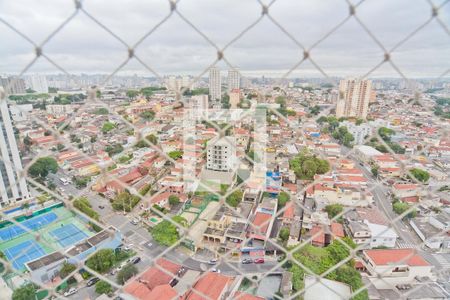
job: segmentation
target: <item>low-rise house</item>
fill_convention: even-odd
[[[439,250],[441,249],[446,251],[450,251],[450,236],[448,233],[449,230],[442,226],[436,218],[435,216],[428,216],[430,217],[415,218],[410,220],[410,224],[416,233],[421,239],[425,245],[431,249]],[[448,219],[447,222],[450,222]]]
[[[386,247],[391,248],[395,247],[396,240],[398,236],[389,226],[389,222],[381,211],[375,207],[359,207],[347,212],[344,217],[347,231],[355,242],[360,245],[365,244],[364,248]]]
[[[415,249],[372,249],[370,250],[364,250],[362,254],[371,283],[378,289],[390,289],[394,286],[413,283],[416,277],[426,277],[433,278],[432,270],[433,266],[424,259],[421,255],[417,253]]]
[[[181,298],[184,300],[204,300],[202,299],[219,300],[225,299],[229,296],[228,294],[231,287],[234,281],[234,278],[217,273],[210,272],[203,276],[193,285],[191,289],[186,292]]]
[[[170,284],[175,276],[180,276],[183,274],[182,269],[183,267],[177,264],[163,258],[159,258],[155,263],[155,266],[152,266],[138,277],[133,279],[133,280],[125,285],[124,290],[127,293],[131,295],[136,299],[143,300],[164,300],[175,299],[177,292]]]

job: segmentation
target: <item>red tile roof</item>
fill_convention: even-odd
[[[325,245],[325,234],[323,229],[322,226],[316,225],[314,226],[313,226],[309,233],[312,238],[311,242],[314,244],[319,245]]]
[[[255,229],[258,228],[261,233],[265,234],[267,231],[270,222],[269,220],[273,217],[269,214],[265,213],[257,212],[253,221],[254,228],[257,232],[258,230]]]
[[[418,188],[418,185],[416,184],[407,184],[397,183],[393,185],[393,189],[394,188],[398,190],[413,190]]]
[[[200,278],[194,285],[193,288],[184,295],[183,299],[188,300],[204,300],[206,295],[207,299],[214,300],[219,299],[223,294],[229,283],[233,282],[233,278],[217,273],[213,273],[211,272]]]
[[[405,264],[412,266],[431,266],[428,262],[418,254],[416,253],[414,249],[374,249],[370,250],[365,250],[364,253],[367,256],[377,265]]]
[[[266,298],[260,297],[243,292],[238,291],[234,294],[233,299],[236,300],[263,300]]]
[[[124,291],[136,298],[142,300],[144,300],[151,290],[145,284],[138,281],[132,281],[124,287]]]
[[[342,224],[336,222],[332,222],[331,225],[331,231],[334,236],[341,238],[345,237],[344,229],[343,228]]]
[[[178,294],[176,290],[168,284],[164,284],[166,285],[161,285],[156,287],[148,294],[144,300],[169,300],[176,299],[177,294]]]

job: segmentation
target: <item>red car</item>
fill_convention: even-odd
[[[260,264],[264,263],[264,258],[258,258],[254,260],[255,265],[256,264]]]

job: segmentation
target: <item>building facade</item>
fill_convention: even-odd
[[[340,81],[339,88],[339,93],[337,102],[336,107],[336,118],[347,117],[352,117],[366,119],[368,111],[369,103],[371,96],[371,86],[372,84],[370,80],[345,79]]]
[[[209,73],[209,92],[210,98],[212,101],[221,99],[221,79],[220,70],[215,67],[211,67]]]
[[[27,199],[30,197],[25,178],[21,174],[23,170],[18,148],[7,102],[2,88],[0,88],[0,151],[1,155],[0,164],[0,206],[5,206],[16,201]]]
[[[48,93],[48,82],[46,76],[37,74],[33,74],[35,75],[31,75],[28,79],[28,86],[33,90],[38,93]]]
[[[240,89],[240,75],[238,69],[228,70],[227,84],[228,82],[228,91],[229,93],[235,89]]]
[[[7,95],[16,94],[24,94],[26,91],[25,82],[23,79],[15,77],[7,77],[5,78],[0,78],[0,87],[3,87]]]
[[[207,151],[207,164],[206,169],[216,171],[227,172],[232,171],[234,168],[236,157],[236,153],[235,140],[230,137],[223,137],[215,141],[208,142]]]

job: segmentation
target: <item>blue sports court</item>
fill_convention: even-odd
[[[25,269],[24,265],[25,263],[36,259],[41,257],[45,255],[45,252],[42,247],[33,240],[28,240],[24,242],[10,248],[4,250],[4,253],[8,260],[12,263],[14,268],[18,270],[22,270]]]
[[[50,235],[56,239],[61,246],[65,248],[65,247],[73,245],[81,240],[82,240],[88,237],[88,235],[73,224],[68,224],[60,227],[50,232]]]
[[[52,212],[46,214],[34,217],[28,220],[21,222],[22,225],[29,230],[33,230],[34,231],[39,229],[53,222],[58,218],[56,214]],[[3,241],[7,241],[12,239],[26,232],[22,227],[17,225],[14,225],[0,230],[0,239]]]

